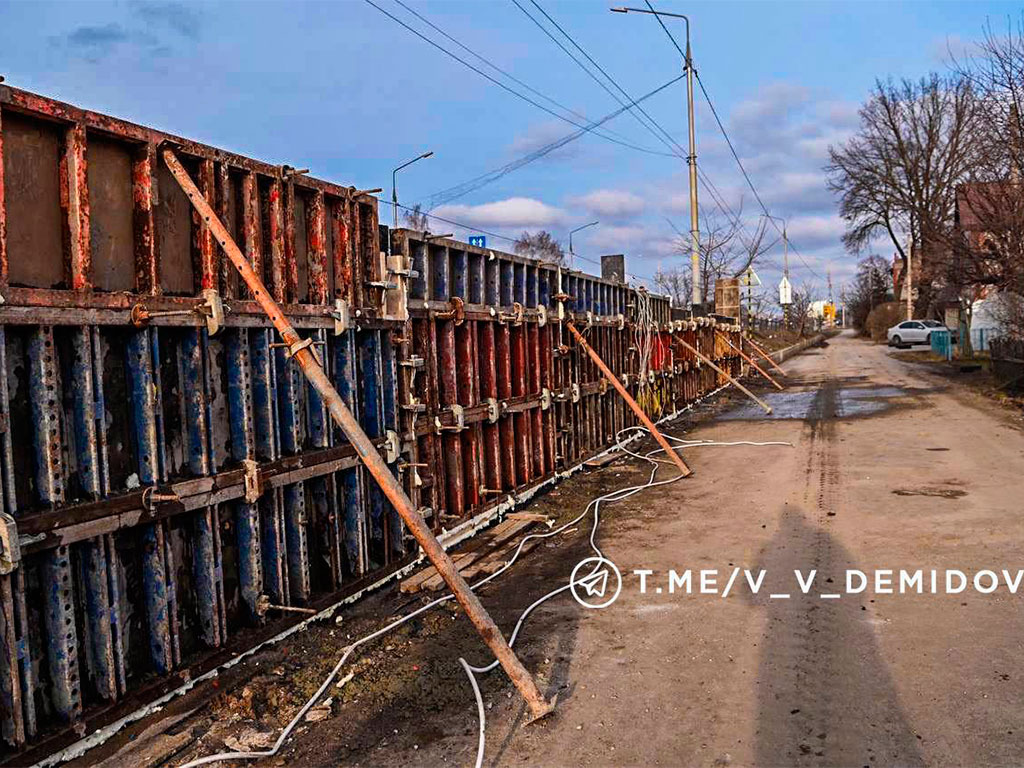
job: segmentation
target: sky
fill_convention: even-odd
[[[350,0],[278,3],[96,2],[0,2],[0,72],[9,84],[271,162],[307,168],[317,177],[361,188],[383,187],[381,221],[390,221],[391,169],[423,152],[436,153],[399,173],[398,200],[489,233],[487,246],[507,250],[520,232],[547,229],[566,246],[569,230],[595,220],[600,224],[574,234],[575,267],[594,272],[603,253],[626,253],[628,271],[638,281],[688,263],[677,233],[689,230],[686,162],[677,156],[687,139],[685,81],[674,82],[641,104],[670,140],[621,107],[681,75],[681,56],[652,16],[611,13],[601,0]],[[830,271],[836,295],[855,270],[856,256],[844,252],[836,201],[826,187],[827,148],[849,137],[857,127],[857,111],[877,78],[914,78],[945,69],[949,51],[962,52],[980,37],[987,18],[997,25],[1020,12],[1020,4],[989,2],[692,2],[658,0],[657,10],[689,14],[695,68],[765,207],[788,224],[791,280],[824,289]],[[699,189],[701,217],[719,226],[738,216],[751,233],[761,212],[698,89],[696,110],[698,167],[708,182]],[[600,126],[522,165],[514,162],[618,110],[622,113]],[[779,242],[766,255],[758,271],[765,285],[777,284],[784,256]],[[615,81],[629,99],[600,75],[553,21]],[[435,220],[430,229],[463,237],[475,232]],[[399,21],[465,60],[456,61],[405,27]],[[686,27],[670,18],[668,26],[682,45]],[[516,169],[494,180],[485,175],[510,164]],[[562,46],[591,69],[594,79],[572,60]],[[467,63],[508,87],[503,88],[470,68]],[[465,184],[484,176],[489,184]]]

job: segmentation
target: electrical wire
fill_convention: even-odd
[[[707,90],[696,69],[694,69],[694,74],[703,95],[710,108],[716,123],[725,140],[736,163],[762,210],[779,234],[783,234],[777,223],[771,218],[771,214],[761,198],[742,162],[720,118]],[[649,0],[644,1],[676,49],[685,60],[686,55]],[[814,270],[792,242],[787,236],[789,247],[800,259],[811,274],[821,279],[821,275]]]
[[[624,101],[613,91],[570,51],[517,0],[510,1],[525,15],[550,39],[586,74],[592,79],[621,106],[625,105]],[[641,106],[630,107],[630,114],[642,126],[649,131],[669,149],[669,156],[686,157],[678,153],[683,150],[677,143],[675,149],[672,145],[673,140]],[[628,99],[632,99],[605,70],[534,0],[529,0],[533,5],[611,84]],[[636,113],[641,113],[669,138],[669,143]]]
[[[664,480],[655,480],[659,465],[671,462],[652,458],[665,450],[659,448],[642,455],[628,449],[627,445],[649,431],[642,426],[632,426],[616,432],[616,446],[626,454],[652,464],[651,474],[645,483],[616,490],[593,499],[579,515],[555,529],[542,534],[529,534],[521,540],[512,557],[500,569],[470,586],[475,590],[495,579],[514,565],[528,541],[539,538],[549,538],[565,532],[593,511],[594,522],[589,539],[589,545],[599,558],[606,559],[595,541],[600,519],[601,503],[619,501],[649,488],[664,486],[682,479],[682,473]],[[229,760],[248,760],[274,756],[307,713],[330,687],[353,652],[358,648],[380,637],[416,617],[454,598],[451,593],[434,600],[370,633],[348,645],[337,663],[319,687],[284,728],[271,748],[264,750],[224,752],[196,759],[184,764],[178,768],[191,768]],[[460,658],[460,662],[470,678],[478,706],[480,741],[478,747],[476,767],[482,766],[484,746],[485,711],[474,673],[485,673],[498,667],[497,659],[486,666],[474,667]],[[596,568],[590,574],[553,590],[532,603],[520,616],[508,642],[509,646],[513,645],[526,619],[537,607],[556,595],[584,582],[596,572]],[[733,443],[722,443],[715,441],[689,441],[664,433],[669,438],[688,447],[706,447],[718,445],[792,445],[788,443],[756,443],[744,441]],[[725,388],[721,386],[678,412],[685,412]],[[623,439],[623,434],[634,432],[629,438]]]
[[[689,163],[688,153],[676,139],[655,119],[639,105],[629,111],[639,122],[670,150],[675,156]],[[744,237],[747,226],[724,200],[713,183],[699,166],[698,172],[708,192],[716,206],[737,229],[740,239],[749,251],[754,240],[751,236]],[[631,98],[626,90],[553,18],[544,9],[537,0],[530,0],[540,13],[626,98]],[[551,39],[582,69],[619,103],[623,104],[622,99],[613,92],[576,57],[516,0],[510,0]],[[689,66],[686,56],[669,32],[670,38],[684,59],[684,63]],[[656,15],[660,24],[669,33],[660,17]],[[649,123],[644,121],[637,112],[643,115]],[[648,2],[648,7],[654,12],[653,6]]]
[[[486,65],[531,93],[545,100],[566,112],[585,121],[590,121],[587,116],[565,105],[551,97],[539,91],[467,46],[409,6],[401,0],[392,0],[397,4],[435,31]],[[594,131],[599,135],[606,133],[616,136],[624,140],[628,138],[609,129],[603,129],[603,131]],[[656,150],[643,149],[649,153],[663,156],[666,154]]]
[[[435,48],[514,96],[558,119],[583,129],[586,133],[592,131],[594,127],[588,127],[553,110],[543,105],[490,75],[474,65],[428,37],[371,0],[363,0],[367,3],[398,24]],[[619,145],[646,153],[663,154],[628,142],[619,140],[605,134],[597,133],[600,137]]]
[[[472,668],[464,658],[460,657],[458,660],[469,678],[477,705],[479,724],[479,731],[477,755],[475,763],[475,768],[481,768],[484,756],[486,743],[486,736],[485,732],[486,722],[486,716],[481,692]]]
[[[649,99],[682,79],[685,75],[679,75],[637,99],[574,132],[560,138],[504,165],[454,186],[432,194],[427,198],[426,207],[433,208],[456,199],[502,178],[506,175],[527,165],[576,140],[595,127],[603,124],[623,113],[632,106]]]

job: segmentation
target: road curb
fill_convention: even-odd
[[[779,364],[785,361],[826,339],[826,334],[820,333],[782,349],[770,353],[770,358]]]

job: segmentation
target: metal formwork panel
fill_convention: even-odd
[[[632,394],[653,386],[658,415],[665,415],[720,385],[719,376],[672,342],[677,333],[735,374],[741,367],[710,321],[672,321],[667,299],[651,296],[653,351],[648,371],[640,372],[636,342],[636,289],[538,261],[421,233],[380,227],[375,198],[359,191],[0,85],[0,483],[5,520],[20,542],[20,559],[0,571],[0,736],[8,750],[51,750],[222,660],[225,649],[242,647],[297,620],[289,608],[326,605],[395,571],[415,558],[402,522],[296,366],[203,221],[161,161],[159,150],[169,143],[293,325],[306,336],[343,399],[422,513],[438,532],[495,514],[509,499],[610,445],[636,419],[562,325],[572,320]]]

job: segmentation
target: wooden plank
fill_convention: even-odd
[[[584,467],[589,470],[600,469],[609,465],[624,455],[622,452],[614,451],[588,460],[584,462]]]
[[[540,513],[520,512],[514,512],[508,514],[506,517],[507,520],[528,520],[534,522],[541,522],[545,523],[549,520],[549,516]]]
[[[526,520],[516,519],[509,517],[489,532],[474,539],[466,550],[452,555],[452,559],[457,568],[461,571],[493,552],[495,548],[500,547],[536,521],[532,519]],[[425,589],[437,589],[445,584],[435,568],[429,567],[400,583],[400,592],[410,593]]]

